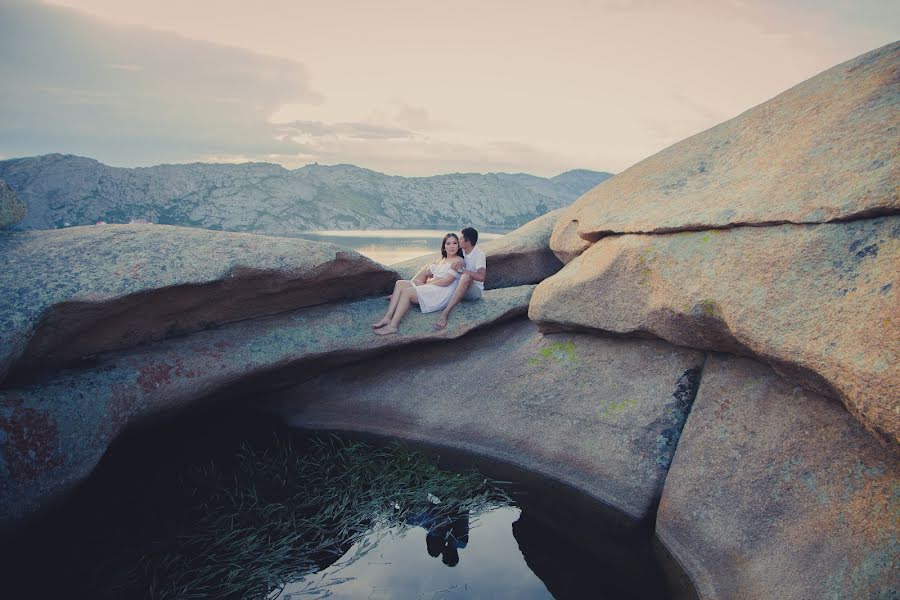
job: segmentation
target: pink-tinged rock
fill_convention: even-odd
[[[530,222],[502,237],[479,244],[487,259],[485,289],[493,289],[538,283],[558,271],[563,265],[549,247],[550,234],[563,209],[557,209]],[[402,279],[411,279],[424,267],[440,259],[440,253],[434,253],[421,257],[412,259],[393,265]]]
[[[279,395],[272,408],[298,427],[361,431],[420,441],[475,453],[517,465],[572,485],[637,520],[651,518],[682,427],[697,388],[704,353],[673,347],[659,340],[623,340],[582,333],[540,334],[533,323],[520,320],[472,334],[453,342],[390,353],[366,362],[330,371]]]
[[[623,334],[657,336],[678,345],[757,356],[771,364],[779,372],[819,393],[839,397],[861,422],[893,447],[900,437],[900,308],[897,295],[900,258],[900,217],[884,217],[844,223],[741,228],[660,235],[627,235],[604,238],[537,287],[529,309],[529,318],[558,326],[585,327]]]
[[[832,68],[800,84],[737,117],[680,142],[644,160],[582,195],[560,218],[551,237],[551,247],[563,262],[568,262],[599,238],[612,233],[646,233],[717,228],[745,224],[784,223],[815,223],[892,214],[900,210],[897,183],[900,177],[900,42],[895,42]]]
[[[3,229],[20,221],[26,216],[26,207],[24,203],[20,201],[12,189],[0,178],[0,229]]]
[[[85,356],[124,348],[233,321],[266,315],[334,300],[390,292],[396,273],[354,252],[334,245],[301,240],[157,225],[97,225],[56,230],[0,233],[0,260],[5,266],[0,272],[0,380],[10,369],[31,378],[33,372],[62,366]]]
[[[691,575],[702,599],[777,599],[782,600],[895,598],[900,550],[900,467],[896,454],[881,446],[836,402],[789,384],[762,363],[738,357],[709,357],[704,369],[700,389],[682,435],[662,493],[655,533]]]

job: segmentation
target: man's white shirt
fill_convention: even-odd
[[[486,268],[486,256],[476,244],[470,253],[466,253],[464,249],[463,251],[465,262],[465,270],[475,272],[480,268]],[[472,282],[482,290],[484,289],[484,283],[476,280]]]

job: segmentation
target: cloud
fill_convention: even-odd
[[[88,155],[116,165],[128,166],[187,160],[204,155],[300,153],[305,147],[287,136],[277,136],[279,128],[268,120],[282,104],[319,104],[324,98],[310,87],[306,66],[296,61],[260,55],[244,50],[185,38],[175,34],[138,27],[107,24],[75,11],[17,0],[0,0],[0,71],[5,91],[0,97],[0,154],[13,155],[65,152]]]
[[[388,174],[419,176],[459,172],[525,172],[548,176],[570,169],[572,164],[579,164],[575,158],[545,151],[528,144],[512,141],[467,142],[458,138],[432,137],[413,135],[406,137],[354,137],[335,134],[324,124],[318,135],[300,136],[294,139],[303,143],[304,151],[297,154],[242,156],[247,160],[276,162],[292,169],[314,162],[325,164],[349,163]],[[236,160],[225,156],[211,156],[206,159],[232,163]]]
[[[357,122],[346,122],[327,124],[320,121],[310,121],[296,120],[292,122],[277,124],[278,135],[295,136],[307,136],[317,138],[330,136],[360,139],[368,139],[383,140],[408,138],[414,135],[411,131],[395,127],[385,127],[369,123]]]
[[[272,154],[244,159],[276,162],[290,168],[297,167],[313,162],[325,164],[349,163],[390,174],[420,176],[458,172],[521,172],[554,175],[579,163],[574,157],[564,157],[559,154],[542,150],[533,145],[519,141],[482,139],[473,139],[471,135],[431,116],[428,110],[394,99],[370,110],[363,121],[331,122],[321,120],[297,119],[277,124],[278,135],[302,145],[304,150],[296,154]],[[240,159],[223,156],[209,156],[209,160],[232,162]]]

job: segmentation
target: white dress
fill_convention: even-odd
[[[432,312],[443,309],[447,305],[459,282],[459,278],[455,278],[453,282],[446,286],[439,286],[432,284],[427,284],[419,285],[412,283],[413,288],[415,289],[418,297],[420,309],[424,313]],[[429,266],[432,276],[439,279],[451,274],[451,263],[438,261]]]

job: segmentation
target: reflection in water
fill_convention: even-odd
[[[390,446],[365,448],[356,443],[335,443],[336,457],[298,433],[280,430],[294,444],[289,455],[283,445],[272,446],[273,423],[255,424],[245,417],[206,416],[129,433],[112,447],[94,474],[68,501],[0,545],[4,598],[275,598],[291,600],[319,598],[378,599],[507,598],[511,599],[586,598],[669,598],[646,531],[610,534],[591,503],[587,513],[557,488],[533,481],[514,487],[515,508],[505,495],[483,495],[483,479],[430,467],[422,454],[397,454]],[[313,534],[298,535],[294,523],[314,524]],[[41,587],[51,573],[63,589]],[[302,456],[302,472],[289,471]],[[328,498],[316,506],[311,497]]]
[[[458,550],[467,546],[469,538],[469,520],[468,511],[463,515],[459,515],[449,519],[445,518],[438,524],[433,524],[426,528],[426,546],[428,554],[433,557],[441,556],[443,564],[453,568],[459,563],[460,559]]]
[[[330,598],[353,600],[385,599],[402,600],[469,598],[488,598],[500,600],[548,600],[553,598],[542,581],[530,571],[511,533],[513,524],[521,515],[521,511],[513,507],[497,507],[469,520],[463,515],[430,529],[423,526],[410,527],[417,519],[408,520],[405,527],[395,527],[381,533],[372,532],[366,540],[349,549],[345,555],[327,569],[285,587],[283,596],[292,600]],[[587,574],[573,574],[569,576],[584,579]],[[362,550],[366,542],[372,542]]]

